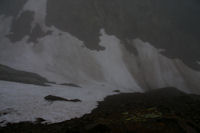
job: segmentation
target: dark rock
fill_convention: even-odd
[[[37,25],[32,29],[31,33],[29,33],[30,35],[28,36],[30,36],[28,40],[28,42],[38,43],[38,39],[39,39],[46,36],[47,35],[51,34],[53,32],[51,31],[44,32],[39,24],[35,24]]]
[[[8,81],[17,82],[28,84],[31,84],[45,86],[49,86],[46,84],[50,82],[49,81],[43,77],[42,77],[39,75],[34,73],[22,71],[11,68],[7,66],[3,65],[0,64],[0,80]]]
[[[73,83],[61,83],[63,84],[59,84],[61,85],[74,87],[80,88],[82,87]]]
[[[6,115],[10,112],[0,112],[0,117],[4,115]]]
[[[120,93],[120,90],[115,90],[112,92]]]
[[[0,15],[3,15],[16,17],[19,13],[23,7],[24,5],[27,1],[28,0],[1,0],[0,3]]]
[[[166,51],[162,53],[173,58],[179,58],[192,68],[200,70],[200,66],[195,61],[199,60],[200,54],[199,50],[200,38],[199,39],[200,31],[200,5],[199,0],[182,0],[181,5],[179,0],[153,0],[149,1],[145,0],[78,0],[48,0],[47,5],[47,10],[46,23],[49,27],[54,26],[63,31],[68,32],[83,41],[86,47],[93,50],[102,50],[106,49],[99,45],[100,29],[105,29],[107,34],[117,36],[129,51],[135,54],[135,49],[129,41],[135,38],[139,38],[149,42],[157,48],[165,49]]]
[[[11,42],[16,42],[22,40],[22,38],[26,37],[25,36],[30,34],[31,32],[31,22],[33,21],[34,17],[34,12],[29,11],[26,11],[22,12],[22,13],[19,18],[14,19],[14,20],[11,27],[10,34],[7,35],[7,36]]]
[[[89,114],[87,114],[80,118],[77,118],[59,123],[52,124],[48,124],[50,125],[38,123],[38,124],[27,122],[23,122],[16,124],[8,124],[6,127],[0,128],[0,133],[14,133],[18,132],[35,133],[199,133],[200,121],[200,115],[199,111],[200,105],[199,95],[194,95],[186,94],[174,88],[165,88],[164,90],[160,89],[144,93],[127,93],[117,94],[112,96],[108,96],[104,101],[100,102],[98,107]],[[65,98],[55,97],[53,95],[52,99],[59,99],[63,100]],[[169,95],[164,97],[164,94]]]
[[[106,125],[102,124],[97,124],[92,126],[90,126],[92,127],[88,129],[89,132],[94,133],[108,133],[112,130]]]
[[[47,120],[44,119],[42,118],[37,118],[35,122],[35,123],[39,124],[37,123],[41,123]]]
[[[44,97],[45,100],[53,102],[56,101],[61,101],[74,102],[81,102],[81,100],[77,99],[69,99],[71,100],[64,98],[60,97],[51,95],[47,95],[49,96]]]
[[[10,114],[16,112],[14,113],[18,112],[14,109],[12,108],[7,108],[3,110],[0,110],[0,117],[4,115]]]

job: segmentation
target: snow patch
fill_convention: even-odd
[[[42,118],[46,120],[51,123],[54,122],[59,122],[73,118],[80,117],[85,114],[88,113],[97,106],[97,101],[102,101],[105,96],[109,95],[114,94],[113,90],[116,88],[105,84],[97,83],[89,86],[84,86],[83,88],[79,88],[69,87],[57,85],[53,85],[50,87],[44,87],[17,83],[2,81],[0,81],[0,96],[1,94],[0,101],[0,112],[5,112],[4,115],[0,115],[0,122],[5,122],[0,125],[3,126],[9,122],[14,123],[24,121],[34,121],[38,118]],[[44,97],[48,95],[53,95],[58,96],[69,99],[79,99],[83,101],[76,103],[71,102],[61,101],[56,101],[52,103],[45,100]],[[122,92],[125,90],[121,90]]]
[[[134,77],[131,75],[127,68],[123,59],[123,55],[122,50],[121,50],[123,46],[120,44],[120,40],[114,36],[110,36],[106,34],[104,30],[103,29],[99,32],[101,32],[100,41],[100,45],[105,47],[106,49],[103,51],[98,52],[94,52],[95,57],[96,55],[97,60],[101,66],[105,78],[107,82],[112,83],[122,88],[126,88],[133,89],[133,88],[138,91],[141,91],[141,89],[135,81]]]

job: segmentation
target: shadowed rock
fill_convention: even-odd
[[[47,11],[46,24],[49,26],[54,26],[63,31],[70,33],[83,41],[87,48],[94,50],[104,50],[104,48],[99,45],[99,32],[101,28],[105,29],[106,33],[117,36],[125,45],[131,53],[135,53],[135,50],[129,42],[129,40],[137,38],[149,42],[156,47],[167,50],[163,54],[173,58],[181,58],[188,66],[198,69],[200,68],[196,61],[200,59],[199,45],[200,41],[199,34],[200,36],[200,2],[197,0],[182,0],[180,4],[180,0],[107,0],[58,0],[48,0],[47,7]]]
[[[13,23],[12,24],[10,32],[12,32],[6,36],[13,42],[16,42],[22,40],[23,38],[31,33],[31,24],[34,18],[34,12],[28,11],[26,11],[22,13],[19,18],[14,19]]]
[[[41,118],[37,118],[35,122],[37,124],[47,121],[45,119]]]
[[[52,102],[57,101],[61,101],[74,102],[81,102],[81,100],[77,99],[69,99],[71,100],[64,98],[60,97],[51,95],[49,95],[43,98],[46,100]]]
[[[82,88],[80,86],[73,83],[62,83],[64,84],[60,84],[60,85],[73,87]]]
[[[120,90],[115,90],[112,92],[120,93]]]
[[[17,16],[20,11],[23,7],[24,5],[27,1],[28,0],[0,0],[0,15],[15,16],[13,17]]]
[[[104,101],[100,102],[98,107],[89,114],[87,114],[80,118],[77,118],[59,123],[52,124],[48,124],[50,125],[38,123],[38,124],[27,122],[23,122],[16,124],[10,124],[6,127],[0,129],[0,133],[14,133],[22,131],[29,133],[90,133],[200,133],[200,116],[199,112],[200,106],[200,100],[198,95],[194,96],[195,95],[186,94],[174,88],[169,87],[169,88],[160,89],[152,91],[145,93],[129,93],[119,94],[107,97]]]
[[[11,42],[16,42],[22,40],[25,36],[29,36],[28,41],[29,42],[37,43],[39,39],[46,36],[47,35],[51,34],[51,31],[46,31],[48,32],[43,31],[40,25],[38,24],[35,25],[32,30],[32,28],[31,25],[33,21],[34,17],[34,12],[29,11],[25,11],[19,16],[21,17],[16,17],[13,22],[11,26],[11,28],[10,32],[7,36],[7,38],[9,38]]]
[[[22,71],[17,70],[4,65],[1,65],[0,63],[0,80],[8,81],[17,82],[28,84],[31,84],[45,86],[49,86],[45,83],[51,83],[49,82],[48,81],[48,80],[44,78],[37,74],[28,72]]]
[[[30,36],[28,40],[28,42],[38,43],[38,39],[39,39],[46,36],[47,35],[51,34],[53,32],[50,31],[44,32],[41,28],[39,24],[36,24],[34,28],[32,30],[29,36]]]

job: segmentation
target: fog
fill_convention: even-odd
[[[196,18],[200,14],[199,2],[194,0],[191,3],[185,0],[181,5],[179,9],[175,9],[178,2],[173,5],[165,1],[165,4],[161,4],[157,1],[150,1],[143,4],[138,1],[127,3],[123,3],[119,0],[113,0],[112,2],[98,1],[93,2],[80,0],[75,1],[67,0],[68,1],[60,0],[59,2],[52,0],[20,0],[19,2],[2,0],[0,4],[0,64],[2,64],[18,70],[36,73],[50,81],[57,84],[52,84],[47,88],[31,85],[27,85],[19,83],[13,83],[4,81],[0,81],[0,94],[4,97],[1,97],[0,111],[6,110],[10,108],[15,109],[12,113],[5,116],[0,116],[0,120],[5,120],[8,122],[33,121],[37,118],[42,117],[50,122],[56,122],[80,116],[91,111],[96,106],[96,102],[103,99],[107,95],[114,94],[113,90],[119,90],[122,92],[141,92],[168,87],[174,87],[184,92],[191,93],[200,94],[199,49],[199,27],[200,17]],[[41,98],[50,94],[58,95],[67,98],[78,98],[88,105],[73,103],[69,105],[62,103],[48,104]],[[60,83],[73,83],[81,86],[82,88],[75,89],[58,85]],[[179,12],[183,13],[186,7],[186,16],[179,16]],[[24,109],[22,105],[23,101],[27,101],[27,105]],[[34,108],[38,108],[33,112],[28,112]],[[42,113],[50,111],[48,116]],[[113,6],[113,12],[108,9]],[[168,10],[160,9],[165,6]],[[59,116],[53,114],[59,112]],[[62,116],[67,113],[67,117]],[[50,117],[51,113],[54,116]]]

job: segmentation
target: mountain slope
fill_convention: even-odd
[[[13,107],[16,112],[0,116],[1,121],[6,122],[11,121],[16,122],[25,120],[34,121],[38,116],[47,118],[49,122],[56,122],[80,116],[91,111],[95,106],[97,101],[102,100],[106,96],[114,93],[118,91],[125,92],[144,92],[160,88],[170,87],[174,87],[186,93],[191,93],[200,94],[200,51],[200,37],[200,5],[199,0],[102,0],[2,0],[0,2],[0,65],[0,79],[4,81],[0,81],[0,94],[5,102],[8,101],[8,104],[0,103],[3,111]],[[81,103],[71,103],[69,104],[57,102],[50,104],[42,98],[50,95],[56,96],[68,99],[80,99],[88,106],[83,107]],[[47,117],[39,108],[45,108],[45,112],[55,113],[54,107],[62,112]],[[49,80],[56,84],[47,87],[27,85],[21,83],[28,83],[40,85],[45,85]],[[37,108],[33,115],[29,115],[29,111],[35,108]],[[33,106],[25,106],[21,109],[24,101]],[[82,86],[81,88],[69,86],[70,85]],[[67,110],[69,115],[63,118]],[[11,81],[20,82],[19,84],[6,81]],[[68,97],[71,93],[75,97]]]

